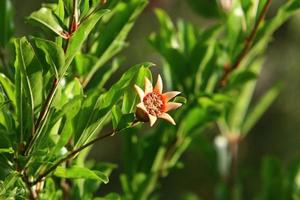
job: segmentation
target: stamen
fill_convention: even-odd
[[[149,113],[150,114],[155,116],[159,116],[160,115],[164,112],[165,106],[165,102],[161,94],[155,92],[151,92],[146,95],[143,100],[144,105]]]

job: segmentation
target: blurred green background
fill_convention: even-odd
[[[246,199],[252,199],[250,198],[260,190],[260,168],[264,157],[269,156],[278,158],[285,167],[295,160],[299,158],[300,134],[300,105],[299,101],[300,97],[300,55],[299,57],[300,49],[300,13],[298,13],[275,33],[273,40],[270,44],[266,56],[266,61],[257,87],[255,96],[259,96],[268,88],[279,81],[283,83],[284,87],[279,97],[241,145],[240,150],[239,164],[241,175],[246,177],[244,191]],[[192,192],[197,194],[204,199],[213,199],[214,188],[218,176],[213,161],[215,154],[213,147],[213,142],[214,134],[209,132],[196,139],[182,158],[184,164],[184,168],[172,172],[167,178],[163,179],[160,186],[162,191],[161,199],[170,200],[177,199],[184,194]],[[156,20],[153,13],[153,8],[158,7],[165,9],[174,20],[181,18],[185,19],[200,27],[204,27],[210,24],[215,23],[217,19],[200,16],[189,7],[188,0],[152,0],[147,8],[141,16],[129,36],[129,47],[121,53],[126,59],[124,67],[128,67],[140,62],[149,61],[156,63],[158,67],[152,68],[156,73],[160,71],[160,57],[151,47],[147,41],[147,36],[152,32],[158,29]],[[21,36],[36,30],[25,23],[25,18],[33,11],[38,9],[43,1],[41,0],[14,0],[13,4],[15,8],[15,23],[16,35]],[[116,163],[121,163],[122,155],[121,137],[114,137],[97,144],[97,147],[93,149],[90,157],[101,161],[111,161]],[[101,194],[110,191],[120,192],[121,191],[117,174],[123,170],[121,164],[113,174],[110,183],[104,187],[99,191]],[[274,0],[268,15],[272,16],[283,1],[278,0]],[[208,2],[207,0],[198,0]]]

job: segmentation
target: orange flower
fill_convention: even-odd
[[[168,101],[181,93],[177,91],[173,91],[162,93],[163,83],[160,75],[158,75],[157,82],[153,89],[152,83],[148,80],[150,79],[145,78],[145,89],[143,90],[137,85],[134,86],[138,95],[140,99],[140,103],[137,106],[136,115],[139,120],[145,122],[150,122],[151,127],[156,122],[157,118],[161,118],[166,120],[174,125],[176,125],[174,120],[167,112],[171,110],[179,108],[183,104]]]

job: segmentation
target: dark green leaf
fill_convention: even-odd
[[[114,193],[111,193],[109,194],[104,197],[97,197],[92,200],[121,200],[121,198],[118,194]]]
[[[75,56],[80,50],[86,39],[95,26],[99,21],[103,15],[104,15],[109,11],[107,10],[98,10],[90,16],[81,23],[79,27],[73,34],[69,41],[68,50],[67,48],[66,57],[66,61],[65,66],[61,71],[62,76],[65,73],[72,61]]]
[[[11,2],[10,0],[1,0],[0,3],[0,28],[1,32],[0,37],[0,46],[6,46],[6,45],[11,37],[12,37],[13,31],[13,11],[12,7]]]

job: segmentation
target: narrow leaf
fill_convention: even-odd
[[[280,92],[281,86],[279,85],[277,85],[267,91],[260,99],[258,102],[252,109],[247,116],[243,125],[242,132],[243,134],[247,134],[256,123],[262,116],[271,105],[278,96]]]
[[[78,179],[82,178],[87,179],[92,179],[100,181],[106,184],[109,181],[107,176],[103,173],[99,171],[93,171],[87,168],[77,166],[73,166],[69,168],[57,167],[55,171],[54,170],[54,175],[58,177],[74,179]]]
[[[41,8],[41,9],[32,13],[28,18],[29,22],[37,23],[38,24],[49,29],[58,35],[63,38],[67,38],[68,37],[67,33],[68,32],[63,29],[58,20],[55,16],[51,9],[44,7]]]

